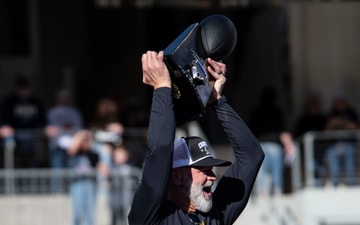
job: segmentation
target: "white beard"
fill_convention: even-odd
[[[212,196],[208,199],[205,198],[203,194],[203,188],[208,186],[212,186],[213,182],[209,181],[208,181],[203,185],[197,185],[193,183],[192,183],[191,179],[188,179],[185,183],[183,192],[188,195],[191,201],[194,205],[196,209],[200,211],[205,213],[210,211],[212,207]]]

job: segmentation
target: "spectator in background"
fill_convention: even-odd
[[[346,184],[350,185],[354,185],[356,179],[355,175],[356,141],[355,137],[345,137],[342,139],[334,140],[331,144],[326,151],[326,159],[330,174],[332,185],[337,186],[340,182],[339,178],[342,166],[345,166]],[[353,130],[359,127],[358,115],[354,108],[350,106],[343,92],[339,92],[333,96],[331,108],[328,117],[325,127],[325,130],[329,131],[340,130]]]
[[[303,111],[297,119],[295,127],[295,137],[302,140],[304,134],[310,131],[323,131],[325,127],[326,119],[326,114],[322,110],[321,105],[321,101],[319,97],[316,93],[311,93],[306,96],[303,107]],[[324,179],[326,175],[325,162],[324,158],[326,146],[328,145],[327,140],[317,139],[314,142],[314,164],[315,170],[316,186],[322,186],[324,183]],[[302,143],[302,141],[299,142]]]
[[[62,89],[57,93],[55,105],[48,110],[47,115],[47,125],[45,128],[45,133],[49,139],[49,156],[50,164],[52,168],[65,168],[67,163],[67,150],[74,134],[79,130],[83,128],[83,120],[82,115],[77,108],[71,105],[70,94],[68,90]]]
[[[267,87],[261,92],[259,105],[254,108],[251,114],[249,122],[249,127],[257,138],[265,154],[265,158],[259,172],[255,186],[256,193],[260,196],[268,196],[271,194],[283,194],[283,173],[284,157],[291,160],[294,156],[295,152],[295,146],[290,132],[286,131],[285,126],[284,115],[281,108],[277,103],[277,93],[275,89],[271,87]],[[271,182],[266,178],[271,177]]]
[[[116,124],[121,130],[119,131],[123,132],[123,127],[121,123],[120,122],[120,115],[119,108],[117,104],[112,98],[108,97],[102,97],[97,101],[95,110],[92,118],[89,124],[89,127],[93,129],[98,129],[102,130],[107,128],[105,127],[109,125],[110,124]]]
[[[93,151],[93,134],[88,130],[81,130],[76,132],[68,149],[69,163],[70,168],[74,169],[74,175],[70,185],[70,193],[72,198],[73,220],[73,225],[94,225],[94,219],[96,203],[96,189],[97,185],[95,172],[97,167],[101,173],[107,174],[107,169],[99,160],[98,154]]]
[[[125,129],[119,118],[119,111],[118,106],[114,100],[108,97],[103,97],[97,102],[95,112],[91,121],[89,124],[89,128],[94,132],[95,136],[95,149],[98,153],[102,162],[106,164],[110,169],[111,165],[111,162],[112,146],[108,144],[112,144],[112,137],[119,140],[115,142],[122,142],[122,136],[125,130]]]
[[[148,110],[143,109],[144,105],[144,104],[140,98],[132,96],[134,97],[131,97],[127,98],[125,105],[124,118],[124,122],[126,127],[147,127],[148,123]]]
[[[125,132],[125,138],[127,142],[127,146],[131,151],[131,156],[130,162],[135,166],[142,167],[144,160],[146,151],[145,153],[144,149],[146,148],[147,130],[149,114],[148,115],[149,110],[143,108],[146,108],[144,103],[141,98],[135,96],[131,96],[126,99],[125,103],[124,112],[124,120],[123,120],[125,127],[132,129],[130,130],[135,132]]]
[[[81,113],[79,112],[77,108],[71,105],[71,97],[69,91],[65,89],[63,89],[57,92],[55,105],[48,110],[47,115],[47,125],[44,130],[46,135],[49,139],[49,160],[51,168],[56,169],[63,169],[67,167],[67,152],[66,152],[69,147],[72,138],[75,133],[83,127],[83,121]],[[52,191],[56,192],[63,189],[60,182],[61,178],[54,177],[52,181]]]
[[[111,170],[110,181],[110,189],[109,202],[112,214],[112,225],[119,225],[126,224],[128,211],[129,211],[133,195],[132,184],[129,180],[125,181],[124,179],[132,179],[129,176],[131,169],[129,162],[129,151],[123,144],[115,147],[113,151],[113,162]]]
[[[298,137],[304,134],[309,131],[323,131],[325,126],[326,120],[326,115],[322,110],[321,105],[321,101],[319,97],[316,93],[311,93],[306,96],[303,106],[303,110],[296,122],[295,131],[294,136]]]
[[[7,96],[4,100],[1,113],[2,117],[2,125],[0,129],[1,136],[6,140],[9,140],[15,138],[16,147],[15,152],[15,167],[22,168],[32,168],[37,167],[36,145],[39,140],[38,129],[43,129],[45,122],[44,108],[40,100],[33,95],[31,89],[30,85],[27,79],[23,77],[18,77],[15,83],[15,90]]]

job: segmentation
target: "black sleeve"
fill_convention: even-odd
[[[166,199],[167,195],[168,181],[171,173],[173,153],[176,124],[173,109],[171,90],[170,88],[159,88],[154,91],[149,125],[148,129],[147,150],[141,182],[135,194],[129,216],[129,225],[142,225],[153,224],[159,214],[161,203]]]
[[[237,114],[228,104],[226,98],[223,97],[213,105],[213,108],[226,133],[234,152],[235,160],[222,177],[214,193],[214,203],[223,214],[224,224],[233,224],[245,207],[249,198],[259,169],[264,158],[264,154],[257,140],[240,117]]]

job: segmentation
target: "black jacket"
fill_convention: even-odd
[[[161,88],[154,91],[148,134],[147,147],[147,153],[143,170],[142,180],[135,194],[129,217],[129,225],[167,224],[170,225],[192,224],[187,217],[185,212],[167,199],[167,195],[168,183],[171,172],[176,124],[174,114],[171,92],[171,88]],[[224,224],[233,224],[245,207],[247,203],[256,177],[264,156],[261,147],[256,139],[245,124],[235,112],[227,103],[226,98],[224,96],[212,106],[228,137],[231,145],[234,151],[235,160],[220,180],[213,194],[213,207],[210,212],[197,214],[207,225]]]

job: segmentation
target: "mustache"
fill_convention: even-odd
[[[215,184],[214,183],[213,181],[208,181],[203,185],[201,186],[204,187],[211,187]]]

